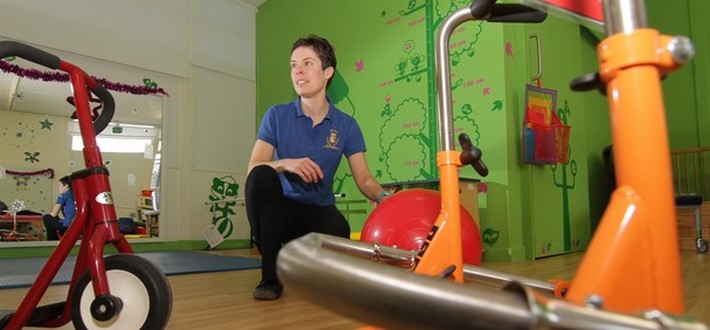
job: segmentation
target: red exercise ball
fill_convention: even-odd
[[[423,189],[412,189],[399,192],[386,199],[376,207],[365,222],[361,235],[361,240],[370,243],[376,243],[408,250],[419,250],[423,245],[429,232],[436,221],[441,207],[441,200],[440,193],[436,191]],[[481,261],[482,250],[480,234],[472,216],[461,206],[463,262],[466,264],[479,265]]]

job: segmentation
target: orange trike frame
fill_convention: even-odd
[[[686,40],[661,35],[656,31],[645,27],[644,0],[604,0],[607,37],[598,45],[599,77],[609,101],[616,180],[619,186],[615,191],[573,280],[547,285],[522,278],[474,268],[462,263],[458,172],[462,153],[454,150],[452,122],[452,106],[448,47],[450,35],[460,23],[473,20],[502,21],[493,15],[495,0],[476,0],[470,8],[459,9],[442,22],[437,35],[437,82],[439,101],[440,151],[436,157],[440,173],[442,204],[441,211],[422,249],[408,252],[382,246],[343,240],[325,235],[311,234],[287,244],[280,252],[278,260],[278,276],[288,287],[317,303],[352,317],[383,326],[514,328],[546,324],[551,327],[572,328],[626,327],[652,329],[660,322],[669,327],[705,327],[688,319],[668,319],[669,315],[683,314],[682,284],[668,140],[660,79],[667,73],[677,68],[692,56],[692,45]],[[471,278],[506,285],[504,292],[481,291],[473,286],[455,285]],[[378,264],[344,256],[332,251],[345,251],[354,255],[413,269],[415,274],[387,269]],[[527,3],[538,2],[534,7],[544,7],[547,2],[540,0],[523,0]],[[437,279],[443,275],[451,275],[457,284]],[[540,294],[540,288],[554,294],[554,300]],[[482,3],[486,10],[475,12],[474,7]],[[508,7],[512,12],[521,11],[520,7]],[[653,310],[638,317],[630,315]]]
[[[661,35],[655,29],[635,28],[627,32],[609,31],[611,35],[597,46],[601,79],[606,83],[611,117],[617,180],[619,187],[614,193],[598,228],[566,295],[567,299],[583,304],[590,295],[604,297],[605,308],[629,312],[653,308],[677,314],[683,313],[683,294],[669,149],[662,93],[660,82],[664,74],[679,67],[670,51],[673,38]],[[436,156],[441,178],[442,210],[434,226],[437,231],[425,252],[419,254],[420,261],[415,268],[416,273],[437,275],[448,265],[457,265],[453,278],[458,282],[463,282],[457,166],[461,166],[458,151],[445,149]],[[440,91],[450,91],[448,64],[448,53],[437,53],[446,63],[439,72]],[[441,93],[439,105],[444,113],[451,110],[450,92]],[[440,44],[447,45],[449,38],[445,38]],[[638,166],[646,163],[653,166]]]
[[[677,314],[683,313],[682,284],[668,140],[660,79],[662,75],[679,67],[668,49],[672,39],[651,29],[634,29],[630,32],[613,34],[598,45],[601,78],[607,85],[618,188],[613,194],[611,200],[573,281],[559,285],[570,285],[566,297],[581,304],[592,295],[603,297],[605,308],[628,312],[654,308]],[[459,153],[445,144],[436,157],[441,179],[442,210],[434,226],[434,234],[426,249],[420,252],[415,272],[435,276],[449,265],[457,265],[453,275],[456,282],[463,282],[458,184]],[[449,73],[445,64],[439,72],[440,96],[439,105],[443,112],[451,112],[450,90]],[[448,61],[448,53],[436,54]],[[447,39],[438,41],[444,45],[449,44]]]
[[[618,188],[612,195],[611,200],[567,294],[568,299],[581,303],[590,295],[595,294],[603,297],[608,308],[630,312],[642,309],[655,308],[677,314],[683,313],[682,283],[669,146],[660,80],[665,73],[678,67],[669,50],[672,38],[651,29],[635,29],[628,33],[617,33],[603,40],[597,48],[600,65],[600,77],[606,83],[612,127],[612,138]]]

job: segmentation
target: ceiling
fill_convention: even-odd
[[[74,107],[65,100],[71,95],[70,83],[50,82],[19,77],[14,74],[0,71],[0,111],[6,111],[28,113],[53,116],[68,117],[74,112]],[[136,95],[111,91],[116,103],[116,109],[113,121],[118,123],[152,125],[160,126],[162,122],[161,118],[163,97],[154,95]],[[257,8],[268,0],[229,0],[235,3],[247,4]],[[31,68],[36,67],[31,63],[22,65]],[[39,67],[40,71],[47,69]]]
[[[20,77],[10,73],[0,72],[0,111],[6,111],[63,117],[70,117],[75,109],[67,100],[67,97],[72,96],[70,83],[58,82],[49,82]],[[113,122],[161,126],[162,121],[162,97],[153,95],[139,95],[110,91],[115,100],[116,106]]]

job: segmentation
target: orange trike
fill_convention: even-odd
[[[437,158],[441,179],[441,211],[423,248],[417,251],[341,239],[319,234],[310,234],[289,243],[281,250],[278,260],[278,275],[287,288],[325,307],[369,324],[396,329],[437,328],[523,329],[532,328],[589,329],[707,329],[706,325],[684,317],[681,275],[669,147],[660,79],[693,57],[693,46],[686,38],[665,36],[646,26],[645,2],[641,0],[606,0],[602,1],[522,0],[516,4],[496,4],[496,0],[475,0],[471,6],[452,13],[438,28],[436,44],[440,147]],[[470,159],[471,151],[454,151],[448,45],[450,36],[457,26],[465,21],[520,22],[541,21],[549,11],[584,13],[572,9],[595,5],[600,13],[603,7],[603,22],[593,17],[586,19],[604,26],[608,36],[598,45],[599,73],[584,76],[573,83],[573,89],[599,89],[607,95],[611,119],[617,187],[572,281],[554,284],[495,272],[461,262],[458,167],[468,163],[478,164],[480,159]],[[461,284],[468,281],[492,284],[505,288],[500,290]]]

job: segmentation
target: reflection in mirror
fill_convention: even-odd
[[[12,59],[12,64],[32,74],[21,76],[8,72],[0,72],[0,200],[8,206],[8,210],[0,213],[0,244],[21,241],[42,241],[47,238],[42,223],[42,215],[50,212],[58,196],[58,179],[84,167],[83,146],[77,121],[71,118],[74,108],[66,99],[71,96],[70,83],[41,80],[33,70],[52,72],[20,59]],[[144,88],[131,89],[129,84],[106,77],[105,85],[116,101],[116,111],[112,122],[96,139],[103,156],[104,162],[109,169],[111,186],[117,215],[126,224],[129,218],[132,226],[125,226],[128,238],[149,238],[159,236],[159,197],[161,166],[161,132],[164,97],[157,93],[131,92],[135,90],[145,91],[145,86],[132,86]],[[112,62],[106,70],[116,71],[116,77],[136,76],[134,68],[121,68]],[[13,209],[19,202],[23,204],[21,209]],[[118,91],[112,89],[113,85],[123,87]],[[99,103],[90,105],[100,111]],[[151,80],[143,78],[144,83]]]

